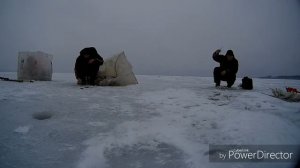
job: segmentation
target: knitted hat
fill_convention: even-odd
[[[87,47],[89,48],[85,48],[80,51],[80,55],[85,55],[88,54],[86,55],[96,56],[100,56],[97,52],[97,50],[93,47]]]
[[[226,53],[226,55],[229,55],[234,56],[234,54],[232,50],[228,50]]]

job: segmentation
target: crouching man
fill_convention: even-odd
[[[84,85],[95,85],[95,80],[96,80],[99,69],[99,68],[103,63],[104,62],[102,57],[98,54],[96,49],[93,47],[88,47],[90,48],[85,48],[80,51],[80,55],[77,57],[75,65],[75,75],[77,80],[77,84]]]
[[[238,62],[235,58],[232,50],[228,50],[225,55],[220,55],[221,50],[219,49],[213,53],[213,58],[216,62],[220,63],[220,65],[219,67],[215,67],[214,72],[214,79],[215,85],[216,87],[220,86],[221,81],[226,81],[227,83],[227,87],[230,88],[234,83],[236,79],[236,74],[238,71]]]

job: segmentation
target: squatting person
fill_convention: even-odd
[[[225,55],[220,55],[221,50],[219,49],[213,53],[213,58],[216,62],[220,63],[220,65],[219,67],[215,67],[214,72],[214,79],[215,85],[216,87],[220,86],[221,81],[226,81],[227,83],[227,87],[230,88],[234,83],[236,79],[236,75],[238,71],[238,62],[234,55],[233,51],[232,50],[228,50]]]
[[[80,54],[76,60],[75,67],[75,75],[77,80],[77,84],[84,85],[95,85],[95,80],[96,80],[99,69],[99,68],[103,63],[104,62],[102,57],[98,54],[97,50],[93,47],[88,47],[90,48],[85,48],[80,51]]]

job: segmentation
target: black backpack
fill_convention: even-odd
[[[241,87],[244,89],[248,90],[252,90],[253,88],[253,80],[251,78],[245,77],[242,79],[242,83]]]

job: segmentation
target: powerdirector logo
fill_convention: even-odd
[[[300,145],[209,145],[209,161],[212,162],[297,162],[300,156],[299,154],[300,150]]]

